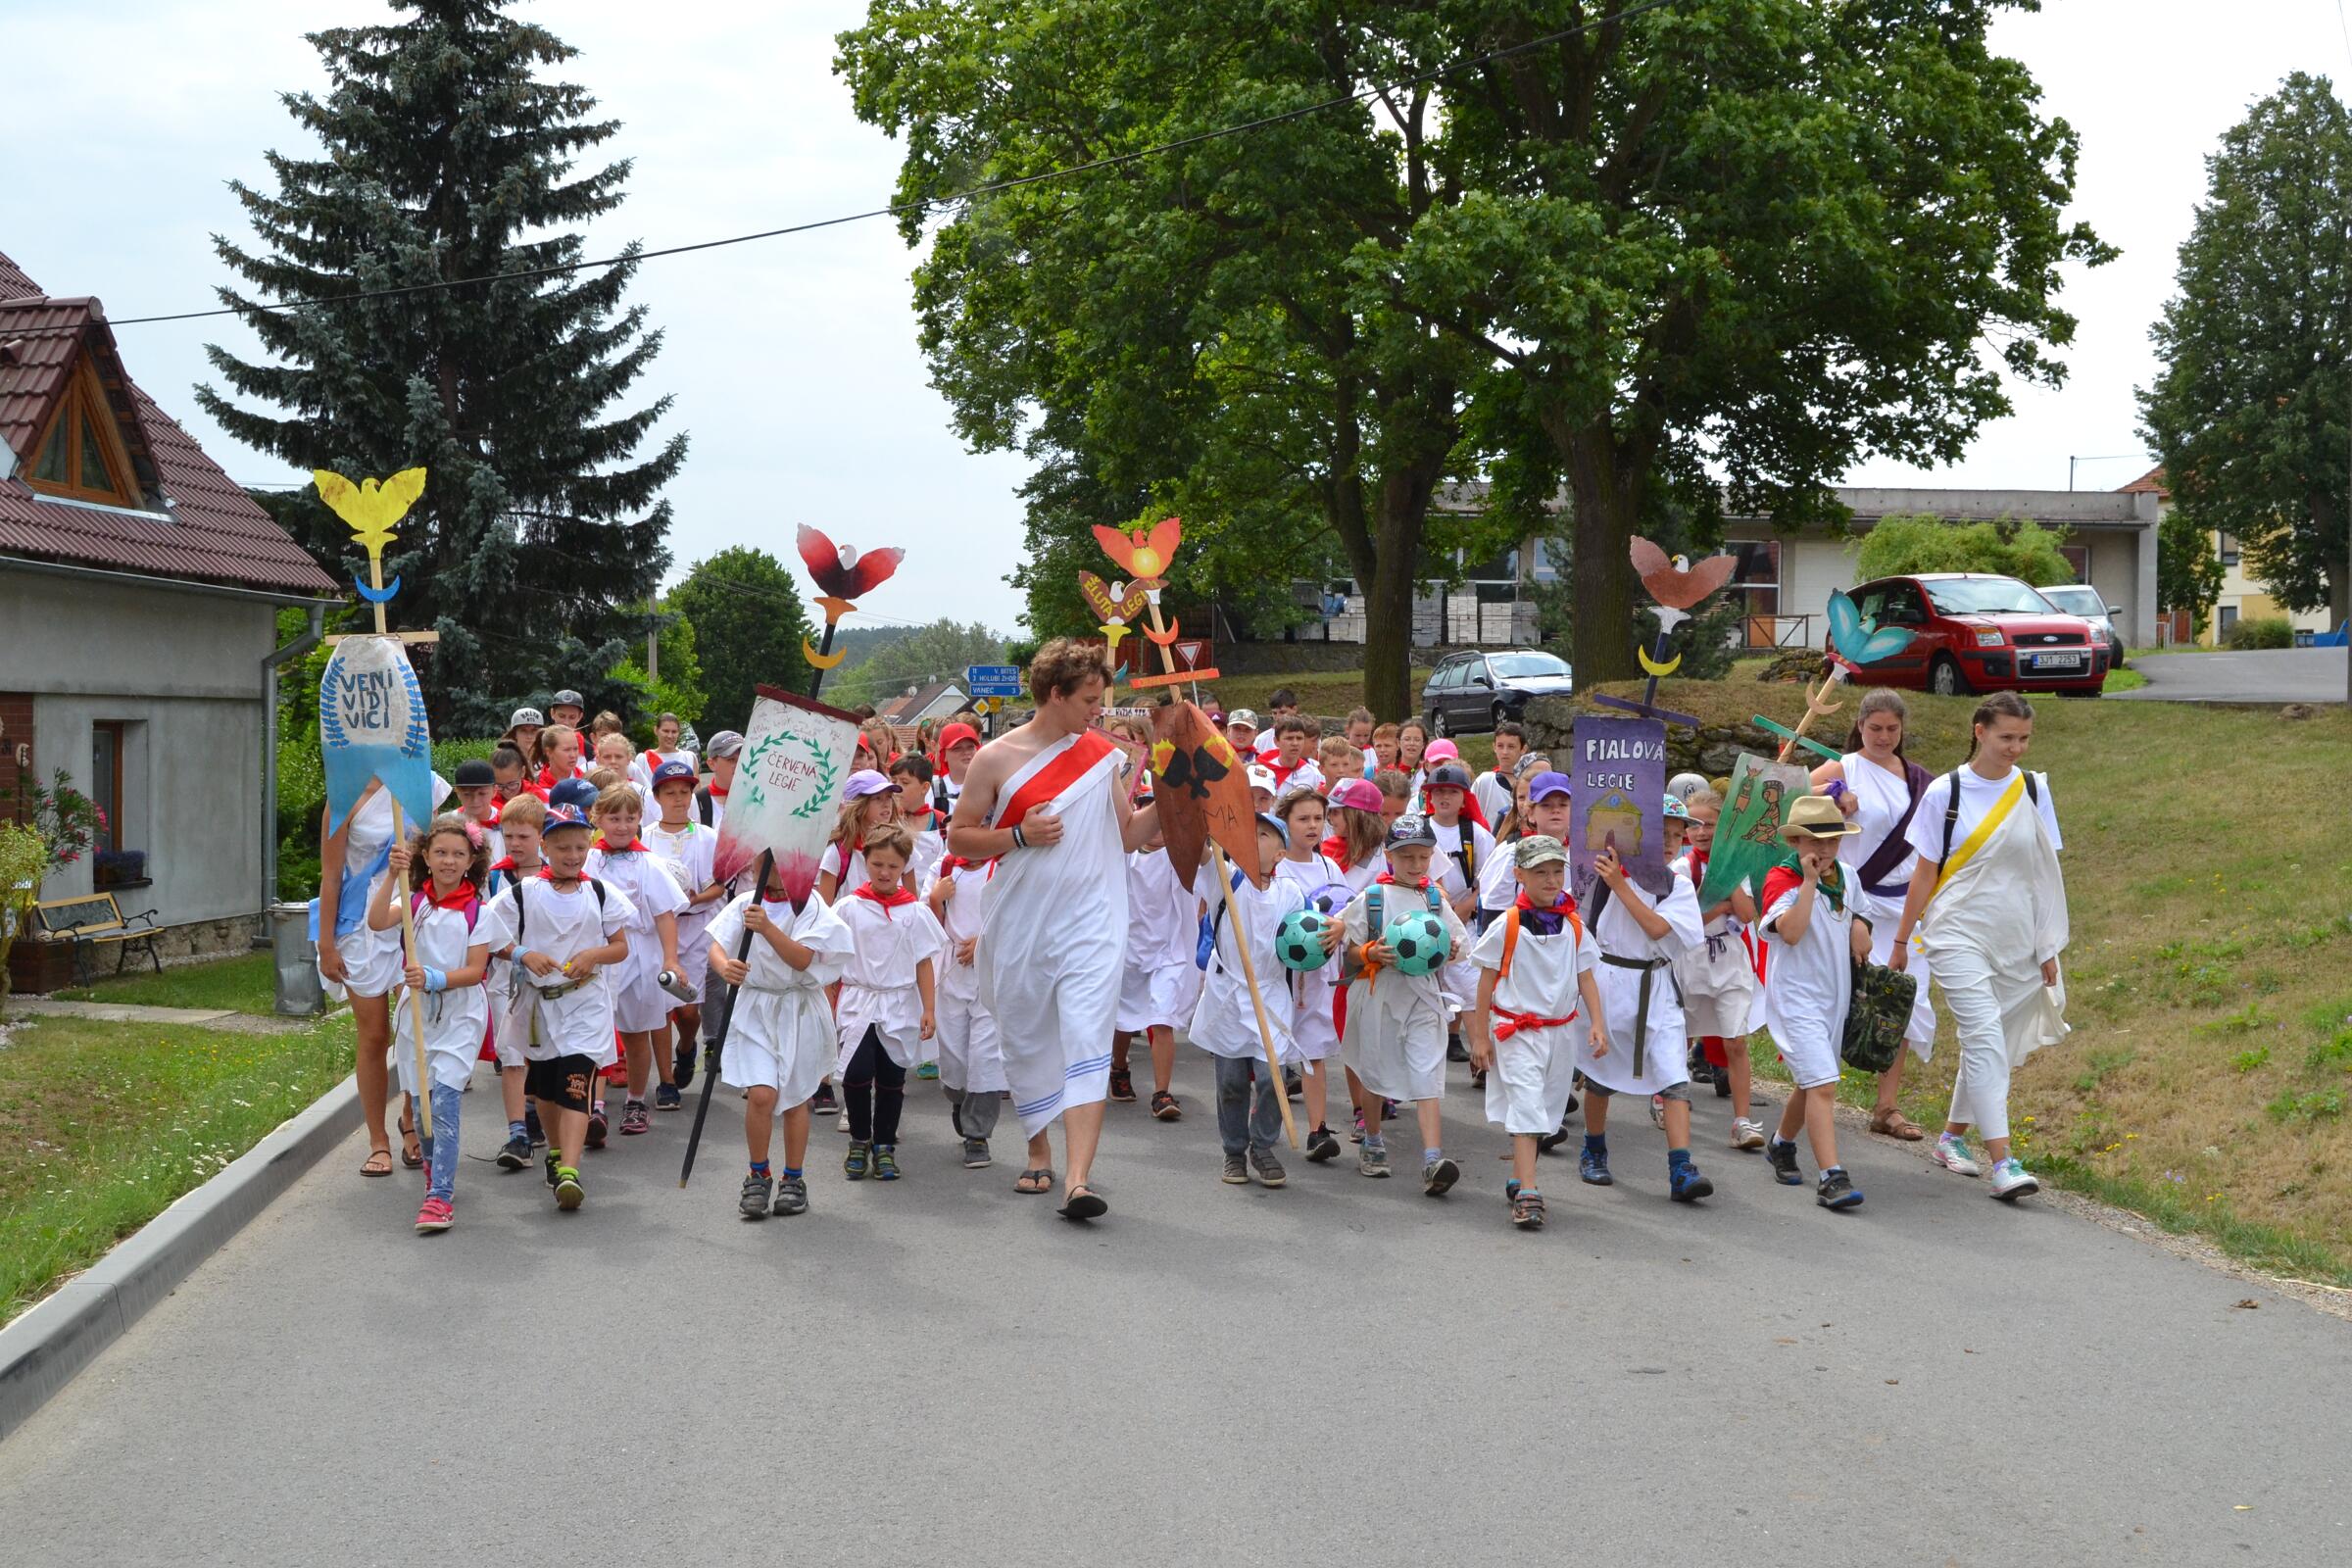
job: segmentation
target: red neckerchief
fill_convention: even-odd
[[[915,904],[916,895],[902,882],[890,895],[879,894],[869,881],[860,885],[856,891],[854,896],[874,903],[883,908],[888,919],[890,909]]]
[[[462,911],[480,903],[479,892],[470,882],[461,881],[457,891],[445,898],[434,895],[429,883],[423,888],[416,890],[418,895],[433,908]]]
[[[554,883],[555,879],[552,872],[552,865],[543,864],[537,874],[537,878]],[[580,887],[585,885],[591,880],[583,870],[577,877],[573,878],[575,891]],[[560,893],[565,891],[560,888],[556,890]]]
[[[1350,868],[1347,839],[1338,835],[1334,835],[1324,840],[1320,847],[1320,852],[1329,857],[1345,871]]]
[[[1306,761],[1303,758],[1298,762],[1286,765],[1277,760],[1272,760],[1264,763],[1273,775],[1279,788],[1287,784],[1288,779]]]
[[[931,831],[938,814],[933,807],[925,806],[917,810],[909,811],[904,814],[900,820],[910,823],[920,820],[923,826],[913,831]]]
[[[1573,897],[1564,891],[1553,905],[1544,909],[1533,905],[1523,890],[1516,895],[1514,907],[1523,912],[1546,912],[1564,915],[1577,912],[1578,906]]]
[[[1410,883],[1399,882],[1392,873],[1385,870],[1374,879],[1377,884],[1389,886],[1405,886],[1415,891],[1426,891],[1431,885],[1431,879],[1424,877]]]
[[[939,876],[949,876],[959,870],[980,867],[986,867],[986,875],[992,877],[998,861],[996,858],[990,858],[984,860],[975,860],[953,855],[943,856],[939,868]]]
[[[592,847],[609,855],[626,853],[641,853],[647,851],[647,847],[641,840],[635,839],[625,846],[616,849],[611,846],[601,833],[595,840]]]
[[[728,796],[728,789],[719,785],[714,781],[708,787],[708,792],[710,798],[723,802]]]

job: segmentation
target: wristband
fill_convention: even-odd
[[[446,971],[429,965],[420,965],[424,981],[423,988],[427,993],[440,993],[447,989]]]
[[[1012,846],[1016,848],[1024,848],[1028,847],[1024,833],[1020,825],[1016,825],[1010,830]]]

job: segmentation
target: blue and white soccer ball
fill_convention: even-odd
[[[1382,940],[1396,955],[1396,968],[1407,976],[1427,975],[1442,967],[1450,956],[1450,939],[1446,926],[1436,915],[1426,910],[1416,910],[1396,917],[1387,923]]]
[[[1292,911],[1281,920],[1275,939],[1275,952],[1279,962],[1287,969],[1298,972],[1309,972],[1321,968],[1331,956],[1323,946],[1324,933],[1334,925],[1333,916],[1309,907]]]
[[[1307,907],[1334,918],[1341,917],[1355,896],[1354,889],[1345,882],[1331,882],[1315,890],[1307,897]]]

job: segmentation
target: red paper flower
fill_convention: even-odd
[[[1147,531],[1141,528],[1125,531],[1105,526],[1096,526],[1093,531],[1099,542],[1113,562],[1134,578],[1155,578],[1165,575],[1182,536],[1181,518],[1172,516],[1162,520]]]
[[[836,547],[822,531],[804,524],[798,530],[798,545],[803,561],[816,584],[825,596],[853,601],[889,579],[904,559],[904,549],[886,548],[861,553],[850,546]]]

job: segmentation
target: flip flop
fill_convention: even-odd
[[[404,1167],[411,1170],[420,1169],[424,1163],[420,1140],[412,1121],[405,1114],[401,1119],[398,1129],[403,1141],[400,1158]]]
[[[1090,1183],[1072,1193],[1065,1203],[1056,1212],[1066,1220],[1074,1222],[1092,1221],[1107,1212],[1107,1202]]]
[[[1050,1193],[1054,1186],[1054,1172],[1050,1168],[1024,1170],[1016,1179],[1014,1186],[1015,1192],[1027,1196],[1037,1196]]]
[[[392,1173],[392,1154],[389,1149],[371,1150],[360,1169],[362,1177],[374,1178],[389,1177]]]

